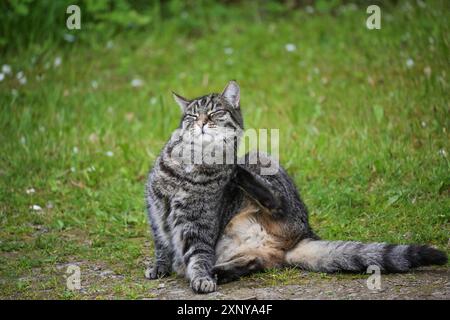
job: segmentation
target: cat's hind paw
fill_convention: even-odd
[[[238,273],[233,270],[229,268],[227,264],[223,264],[221,265],[217,265],[213,268],[212,272],[215,276],[217,279],[217,283],[219,284],[223,284],[231,282],[239,279],[240,277]]]

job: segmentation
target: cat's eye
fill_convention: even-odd
[[[185,117],[186,119],[195,120],[197,119],[197,115],[191,114],[185,114]]]
[[[227,112],[223,110],[218,111],[214,112],[213,112],[210,114],[209,115],[210,118],[216,119],[221,118],[227,114]]]

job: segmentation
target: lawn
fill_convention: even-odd
[[[144,185],[147,173],[159,151],[179,122],[180,112],[171,95],[171,89],[188,97],[220,91],[230,79],[236,79],[241,87],[241,104],[247,128],[280,128],[280,160],[295,181],[310,211],[311,224],[322,238],[401,243],[427,243],[449,252],[450,210],[450,151],[449,58],[450,34],[448,1],[429,1],[423,6],[411,1],[383,9],[381,30],[367,30],[365,7],[343,6],[332,12],[298,9],[287,12],[259,12],[251,5],[235,4],[202,12],[205,20],[185,19],[201,24],[185,31],[183,18],[158,21],[158,27],[124,31],[107,38],[93,35],[90,42],[37,42],[20,48],[1,51],[0,65],[8,65],[13,70],[0,83],[0,298],[149,298],[148,291],[161,283],[144,280],[145,265],[152,259],[153,249],[144,206]],[[81,266],[82,291],[71,291],[66,288],[65,272],[69,263]],[[260,281],[289,280],[296,270],[259,273]],[[94,271],[114,274],[114,282],[105,277],[89,278]]]

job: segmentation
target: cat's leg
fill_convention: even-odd
[[[146,275],[148,279],[157,279],[169,275],[172,270],[172,257],[173,251],[171,245],[169,232],[167,222],[167,217],[169,210],[168,202],[163,198],[156,195],[154,191],[150,190],[147,196],[147,209],[153,235],[155,256],[154,264],[147,270]]]
[[[232,281],[249,274],[271,268],[277,268],[282,266],[284,261],[284,249],[286,246],[283,237],[277,236],[278,233],[282,234],[281,230],[272,226],[272,218],[264,219],[267,214],[260,212],[264,211],[252,202],[234,216],[225,229],[216,246],[216,252],[217,260],[213,269],[213,273],[217,278],[219,283],[224,283]]]
[[[218,230],[217,223],[217,218],[212,215],[212,208],[208,208],[208,201],[196,204],[192,204],[188,207],[179,202],[172,205],[175,210],[171,213],[175,218],[173,223],[174,243],[174,248],[176,251],[175,261],[182,258],[185,268],[185,275],[190,281],[190,285],[194,292],[199,293],[208,293],[216,290],[216,281],[212,275],[211,271],[215,260],[215,244]]]
[[[282,215],[282,200],[280,195],[265,181],[257,175],[249,171],[245,168],[241,166],[238,166],[236,177],[234,178],[234,182],[249,196],[256,201],[261,205],[269,210],[272,214],[277,215]]]
[[[236,176],[233,181],[250,198],[261,207],[268,210],[260,210],[258,218],[270,234],[286,241],[285,246],[288,248],[294,245],[302,238],[308,237],[317,238],[308,226],[306,208],[300,200],[298,195],[294,189],[289,190],[289,188],[295,188],[294,184],[285,185],[279,182],[286,178],[284,173],[280,171],[280,175],[267,177],[261,176],[245,167],[239,165]]]
[[[228,262],[222,263],[215,265],[212,271],[217,278],[218,283],[222,284],[237,280],[241,277],[255,272],[261,271],[265,269],[264,262],[262,258],[253,254],[248,256],[244,256],[238,257]]]

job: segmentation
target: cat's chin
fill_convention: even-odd
[[[209,147],[213,145],[216,141],[215,142],[215,137],[209,134],[201,134],[194,138],[194,141],[193,139],[194,145],[203,147]]]
[[[204,144],[212,144],[210,143],[214,142],[215,138],[213,135],[206,133],[202,134],[201,134],[196,138],[198,139]]]

